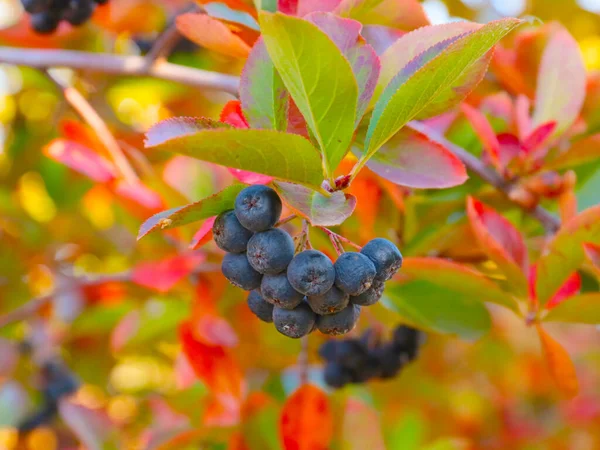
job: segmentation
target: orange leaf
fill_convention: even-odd
[[[192,13],[186,13],[177,17],[176,22],[178,30],[186,37],[197,44],[217,52],[230,56],[238,58],[246,58],[249,54],[250,50],[250,46],[245,42],[223,23],[204,14]]]
[[[540,325],[536,325],[547,363],[551,374],[555,382],[562,393],[570,397],[575,396],[579,391],[578,381],[574,365],[569,355],[563,347],[548,334],[545,331]]]
[[[286,402],[281,413],[280,424],[280,432],[283,444],[284,450],[328,450],[333,434],[333,417],[328,398],[323,391],[315,386],[307,384],[298,389]]]

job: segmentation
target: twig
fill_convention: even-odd
[[[315,228],[318,228],[322,230],[326,233],[331,237],[332,236],[336,238],[336,239],[349,245],[357,249],[357,250],[361,250],[362,248],[361,246],[348,239],[343,236],[338,234],[327,228],[322,226],[318,226]]]
[[[308,381],[309,364],[308,351],[308,341],[309,335],[301,337],[301,349],[298,358],[299,375],[300,379],[300,385],[305,385]]]
[[[0,47],[0,62],[10,64],[20,65],[45,69],[52,67],[66,67],[112,74],[135,76],[148,76],[173,81],[192,86],[223,91],[237,96],[240,77],[187,67],[162,61],[157,61],[148,67],[146,58],[142,56],[122,56],[107,54],[51,49],[31,49],[7,47]]]
[[[344,253],[344,249],[343,248],[340,244],[339,242],[334,235],[330,234],[328,234],[330,240],[338,256]]]
[[[115,165],[123,176],[123,178],[131,183],[138,181],[139,179],[120,147],[117,141],[104,121],[96,111],[79,91],[73,87],[65,85],[45,69],[44,73],[63,93],[64,98],[71,106],[88,124],[93,129],[100,140],[108,151]]]
[[[275,227],[278,227],[283,225],[295,219],[298,216],[295,214],[293,214],[285,218],[279,220],[275,225]]]
[[[422,123],[416,122],[411,122],[409,126],[425,134],[430,138],[447,148],[459,158],[465,165],[469,169],[476,174],[482,179],[503,193],[510,198],[511,186],[496,172],[490,169],[478,158],[463,148],[451,142]],[[559,229],[561,224],[559,219],[544,208],[539,205],[532,209],[527,208],[517,203],[515,203],[519,206],[527,213],[539,221],[548,233],[554,233]]]

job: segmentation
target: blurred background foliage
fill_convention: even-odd
[[[286,397],[299,385],[296,361],[301,344],[281,337],[272,327],[259,325],[246,308],[243,295],[209,271],[219,260],[211,243],[206,254],[207,273],[196,273],[166,291],[149,282],[149,286],[108,282],[84,287],[72,284],[72,276],[125,273],[145,262],[162,261],[186,249],[198,226],[135,241],[139,224],[153,213],[207,196],[233,181],[226,169],[182,157],[141,154],[142,132],[157,121],[174,115],[216,117],[231,96],[150,78],[132,78],[64,69],[52,73],[76,86],[103,117],[152,191],[132,194],[88,178],[47,157],[44,148],[55,137],[79,137],[104,152],[49,79],[36,70],[0,64],[0,313],[5,313],[30,300],[57,290],[62,293],[36,318],[0,329],[0,447],[37,449],[76,448],[85,441],[88,448],[155,448],[192,428],[198,432],[164,448],[238,449],[235,436],[243,435],[248,449],[279,449],[277,419]],[[600,350],[596,328],[552,325],[580,368],[581,394],[572,401],[562,399],[548,376],[535,331],[504,311],[494,308],[492,331],[475,341],[431,334],[420,359],[393,381],[352,387],[331,395],[337,418],[334,443],[335,449],[556,449],[591,450],[600,448]],[[464,195],[482,186],[476,179],[456,189],[416,193],[404,202],[395,189],[373,183],[367,177],[357,180],[358,210],[344,227],[344,233],[362,243],[374,235],[393,236],[394,229],[407,255],[436,254],[467,262],[482,262],[464,225]],[[17,0],[0,0],[0,44],[8,46],[75,49],[129,55],[142,55],[187,1],[114,0],[81,29],[62,27],[56,35],[40,37],[30,33]],[[176,327],[199,304],[225,318],[228,324],[218,323],[215,334],[232,338],[232,352],[245,375],[252,393],[242,410],[243,425],[219,427],[201,425],[211,398],[205,384],[190,377],[189,368],[181,361]],[[544,21],[559,20],[579,42],[589,71],[600,69],[600,0],[426,0],[422,2],[433,24],[462,18],[482,22],[505,16],[532,16]],[[18,342],[25,340],[60,356],[82,382],[73,405],[80,409],[60,411],[65,426],[42,427],[19,441],[14,427],[42,402],[36,357],[25,356]],[[174,50],[171,62],[219,72],[239,74],[243,61],[185,43]],[[579,207],[587,207],[600,201],[600,173],[597,163],[580,168]],[[391,327],[402,319],[380,306],[359,325]],[[317,350],[324,338],[310,337],[311,380],[322,386]],[[473,132],[464,125],[458,140],[475,152],[482,150]],[[534,230],[537,226],[512,209],[506,215],[523,230]],[[490,190],[483,199],[502,205],[500,197]],[[597,281],[590,277],[583,282],[597,290]]]

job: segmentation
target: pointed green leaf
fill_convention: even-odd
[[[324,156],[323,161],[325,172],[328,179],[348,151],[354,130],[358,93],[358,86],[349,63],[331,39],[315,25],[302,19],[281,14],[261,12],[259,15],[263,38],[270,56],[293,99],[306,121]]]
[[[596,325],[600,324],[600,293],[586,293],[569,298],[565,300],[557,306],[550,310],[548,314],[544,317],[543,321],[552,321],[589,324]]]
[[[258,173],[320,189],[322,181],[321,162],[318,152],[307,139],[298,135],[268,130],[221,128],[206,128],[196,119],[180,118],[163,121],[151,128],[146,135],[146,147],[155,149],[183,154],[198,159],[229,167]]]
[[[368,131],[366,145],[366,160],[371,156],[401,128],[409,121],[416,118],[423,118],[440,113],[461,101],[483,77],[488,64],[481,64],[482,59],[490,58],[489,52],[498,41],[522,22],[517,19],[505,19],[489,23],[479,29],[439,43],[414,59],[392,80],[377,102]]]

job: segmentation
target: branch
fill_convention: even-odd
[[[447,148],[459,158],[465,165],[470,170],[475,173],[482,179],[503,193],[510,198],[511,189],[511,185],[504,180],[497,172],[488,168],[480,159],[473,155],[463,148],[454,144],[422,123],[415,122],[411,122],[410,126],[416,130],[422,132],[435,141]],[[548,233],[554,233],[561,227],[561,220],[539,205],[532,209],[523,206],[517,203],[525,212],[539,221]]]
[[[164,61],[157,61],[152,65],[148,66],[146,58],[141,56],[121,56],[109,54],[50,49],[51,50],[4,47],[0,47],[0,62],[4,63],[45,69],[51,67],[65,67],[82,70],[88,70],[110,74],[134,76],[146,76],[173,81],[196,87],[218,90],[237,95],[240,77],[182,66]]]
[[[61,81],[46,70],[44,72],[48,79],[54,83],[62,92],[65,99],[71,106],[88,124],[93,129],[100,140],[111,156],[112,160],[126,181],[134,184],[139,179],[110,130],[102,118],[80,92],[73,87],[64,85]]]

